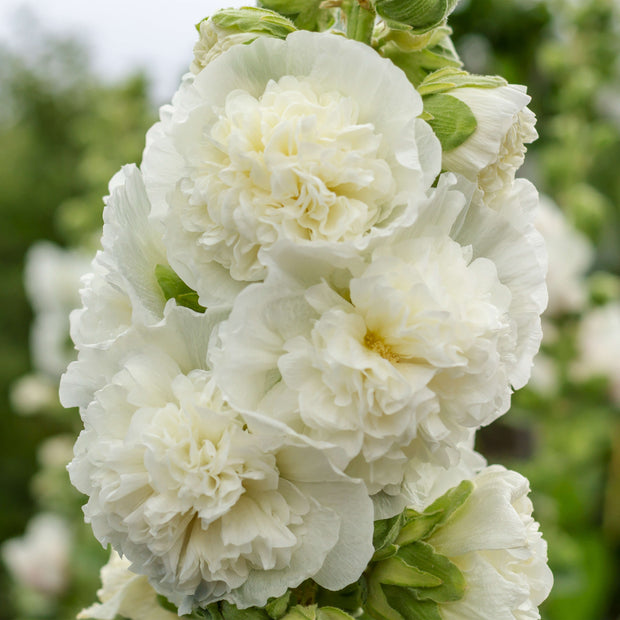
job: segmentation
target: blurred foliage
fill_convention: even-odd
[[[0,48],[0,208],[3,224],[0,228],[0,258],[2,262],[4,286],[0,289],[0,444],[2,485],[0,491],[0,541],[22,533],[35,508],[29,484],[36,469],[35,449],[44,438],[63,431],[78,432],[80,422],[76,412],[66,411],[59,415],[20,419],[10,411],[9,398],[10,386],[16,378],[29,370],[28,338],[32,314],[22,285],[24,253],[35,240],[43,238],[62,244],[93,243],[90,238],[101,226],[102,196],[107,193],[108,180],[122,164],[141,160],[145,131],[154,119],[154,112],[148,99],[146,79],[139,74],[116,86],[103,85],[92,75],[86,52],[73,41],[54,38],[30,24],[28,32],[17,33],[25,43],[24,49]],[[55,618],[72,617],[76,608],[92,601],[98,581],[98,567],[102,562],[101,551],[97,548],[95,565],[88,571],[75,570],[84,592]],[[14,617],[8,598],[12,591],[5,583],[5,575],[0,568],[0,618]],[[81,521],[80,500],[74,492],[71,507],[73,521]],[[92,535],[85,533],[78,535],[92,542]],[[67,478],[64,468],[57,475]]]
[[[561,206],[568,219],[592,240],[597,251],[593,270],[601,270],[590,278],[591,305],[619,298],[614,274],[620,274],[620,54],[620,4],[612,0],[465,0],[450,20],[457,48],[470,71],[503,75],[512,82],[526,84],[538,119],[539,140],[530,147],[523,173]],[[531,386],[514,395],[510,414],[479,433],[478,446],[491,461],[498,461],[526,475],[531,482],[535,512],[549,545],[550,564],[556,578],[550,599],[540,608],[544,620],[617,620],[620,616],[620,410],[610,399],[605,379],[576,382],[569,371],[576,354],[576,337],[580,316],[576,314],[547,319],[555,335],[543,347],[560,379],[553,393],[541,396]]]

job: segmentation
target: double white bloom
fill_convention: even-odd
[[[454,471],[467,478],[481,465],[471,449],[473,432],[508,410],[511,390],[525,385],[540,338],[540,315],[546,302],[541,241],[531,222],[536,193],[527,182],[515,182],[489,197],[465,178],[441,172],[441,146],[428,125],[419,118],[423,100],[401,71],[366,46],[332,35],[296,32],[284,40],[264,38],[228,49],[185,82],[149,133],[142,168],[126,167],[111,182],[101,249],[83,283],[83,308],[72,315],[72,334],[80,354],[63,379],[60,396],[66,406],[79,406],[85,423],[70,469],[73,484],[90,497],[84,511],[98,539],[130,559],[132,568],[184,611],[223,599],[242,607],[259,605],[310,578],[327,589],[339,589],[358,579],[372,557],[372,520],[397,514],[406,504],[427,505]],[[156,266],[171,267],[197,295],[206,313],[184,307],[168,296],[157,275]]]
[[[142,167],[155,214],[166,223],[165,240],[171,265],[207,305],[230,299],[241,287],[241,282],[262,280],[267,273],[260,251],[285,238],[303,246],[338,243],[364,247],[372,237],[386,235],[386,230],[412,200],[423,200],[440,169],[441,149],[429,126],[417,118],[422,111],[422,99],[401,72],[367,46],[334,36],[295,31],[285,41],[264,37],[249,45],[238,45],[207,65],[195,78],[187,78],[171,105],[162,109],[162,120],[149,131]]]

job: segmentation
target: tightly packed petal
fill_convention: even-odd
[[[248,45],[236,45],[206,66],[195,78],[187,78],[170,106],[162,108],[162,119],[148,134],[143,163],[147,189],[156,213],[166,224],[165,240],[171,265],[188,284],[198,292],[204,305],[234,296],[243,282],[262,280],[267,272],[259,251],[284,238],[303,245],[324,242],[364,242],[379,232],[411,202],[424,198],[440,168],[440,147],[429,126],[416,117],[422,112],[422,99],[400,71],[366,46],[334,35],[296,32],[284,39],[261,38]]]
[[[197,313],[169,302],[163,322],[152,327],[135,328],[121,336],[106,351],[84,350],[71,375],[98,369],[101,387],[94,386],[93,400],[82,410],[85,427],[76,444],[75,457],[69,467],[72,483],[90,498],[83,510],[97,538],[132,560],[132,571],[147,575],[156,590],[175,602],[182,612],[223,599],[241,606],[264,605],[269,597],[278,596],[310,577],[330,588],[341,588],[359,577],[371,555],[372,506],[364,486],[333,469],[320,449],[272,423],[261,434],[248,429],[248,421],[226,404],[205,365],[208,337],[218,315]],[[63,385],[63,399],[72,403],[72,382]]]
[[[271,272],[265,282],[247,287],[236,299],[229,319],[219,327],[220,346],[212,351],[216,379],[235,406],[264,413],[317,440],[328,441],[343,449],[334,462],[365,481],[371,494],[381,491],[398,494],[407,463],[415,456],[450,464],[446,450],[467,438],[471,430],[492,421],[509,408],[511,387],[521,387],[526,381],[541,337],[539,316],[546,302],[544,277],[535,230],[529,238],[497,210],[488,207],[464,184],[447,175],[411,224],[401,226],[386,243],[378,241],[363,255],[344,256],[338,247],[312,263],[312,274],[306,266],[311,254],[287,243],[273,248]],[[520,194],[512,196],[512,212],[520,211]]]

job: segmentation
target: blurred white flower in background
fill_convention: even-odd
[[[31,330],[31,352],[33,365],[36,370],[46,374],[56,381],[75,356],[73,345],[69,338],[69,313],[80,305],[79,286],[80,279],[90,268],[91,255],[82,250],[67,250],[45,240],[33,245],[27,253],[25,271],[25,287],[35,315]]]
[[[609,380],[611,396],[616,403],[620,405],[620,302],[613,302],[593,309],[585,313],[578,326],[577,339],[577,358],[572,368],[573,377],[580,380],[596,377],[605,377]]]
[[[581,311],[587,300],[587,291],[585,276],[593,261],[594,251],[587,237],[572,226],[558,206],[549,197],[542,195],[540,199],[540,206],[536,214],[535,224],[545,240],[548,254],[548,264],[547,283],[549,298],[548,306],[545,312],[547,316],[557,316],[563,313]]]
[[[58,515],[49,513],[39,513],[28,523],[25,534],[21,537],[8,540],[3,543],[1,549],[3,560],[16,581],[42,595],[51,597],[59,595],[67,587],[69,576],[69,557],[71,545],[71,535],[68,523]]]

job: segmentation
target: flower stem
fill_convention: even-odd
[[[347,37],[370,45],[375,21],[375,11],[368,0],[354,0],[348,12],[347,19]]]

